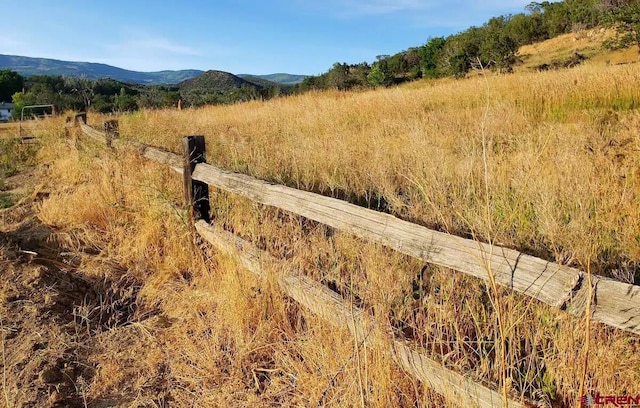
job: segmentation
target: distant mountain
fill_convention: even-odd
[[[85,77],[89,79],[96,79],[109,78],[123,82],[148,85],[168,85],[177,84],[205,73],[200,70],[182,70],[174,71],[168,70],[153,72],[141,72],[128,70],[104,64],[84,62],[74,62],[43,58],[37,58],[0,54],[0,69],[10,69],[19,73],[24,76],[42,75],[76,77]],[[269,75],[242,75],[238,77],[253,77],[250,81],[262,86],[268,87],[268,85],[258,83],[259,79],[286,85],[292,85],[301,81],[307,76],[301,75],[295,75],[278,73]]]
[[[279,88],[287,89],[291,88],[293,85],[275,82],[270,80],[264,79],[263,77],[247,74],[238,75],[238,77],[264,88],[281,87]]]
[[[35,58],[0,54],[0,69],[11,69],[24,76],[43,75],[77,77],[84,76],[89,79],[111,78],[123,82],[151,85],[166,84],[176,84],[204,73],[199,70],[164,71],[152,72],[140,72],[127,70],[104,64],[83,62],[73,62],[42,58]]]
[[[243,74],[237,75],[240,77],[245,79],[249,78],[256,78],[261,79],[280,84],[287,85],[294,85],[303,81],[308,76],[304,75],[300,75],[281,73],[277,73],[275,74],[261,75]]]

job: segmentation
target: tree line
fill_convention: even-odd
[[[12,70],[0,70],[0,102],[13,102],[15,106],[13,111],[14,119],[18,119],[22,107],[30,105],[53,104],[58,111],[71,110],[80,111],[88,109],[102,113],[135,111],[146,108],[165,108],[178,106],[179,102],[185,107],[195,107],[207,104],[224,104],[257,99],[267,99],[287,93],[291,87],[283,86],[254,86],[248,83],[233,89],[216,89],[216,84],[201,84],[201,89],[191,87],[182,89],[179,85],[166,86],[129,84],[111,79],[102,79],[92,80],[84,78],[39,75],[24,77]]]
[[[162,107],[175,106],[180,98],[179,92],[174,87],[132,85],[109,79],[90,80],[82,78],[36,75],[25,78],[13,70],[0,70],[0,101],[14,102],[14,118],[17,118],[22,107],[29,105],[54,104],[59,111],[70,110],[78,111],[88,109],[103,113],[119,111],[130,111],[148,107]]]
[[[394,55],[381,55],[371,64],[365,62],[357,64],[335,63],[331,69],[321,75],[310,77],[294,88],[298,92],[317,89],[338,89],[342,90],[392,85],[420,78],[462,77],[475,67],[509,73],[517,62],[516,52],[521,46],[549,39],[564,34],[603,25],[616,28],[618,33],[615,39],[606,41],[603,45],[608,48],[619,48],[634,44],[640,45],[640,0],[566,0],[557,2],[531,2],[523,13],[494,17],[479,27],[472,27],[462,32],[446,37],[431,38],[422,46],[409,49]]]

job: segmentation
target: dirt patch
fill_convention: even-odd
[[[56,230],[44,225],[35,217],[40,194],[34,200],[0,211],[0,323],[2,391],[0,406],[15,407],[77,407],[94,406],[98,401],[89,399],[88,394],[97,371],[98,361],[92,357],[99,347],[96,338],[107,332],[117,340],[118,330],[137,320],[138,307],[137,300],[140,285],[122,271],[116,271],[108,278],[104,276],[90,276],[82,272],[82,258],[91,255],[71,252],[60,245]],[[121,401],[101,401],[98,406],[123,406]],[[147,311],[145,318],[154,315]]]
[[[86,352],[81,346],[86,340],[87,333],[81,330],[82,306],[96,297],[96,293],[89,283],[78,277],[73,270],[73,266],[60,259],[51,259],[51,248],[39,245],[50,235],[50,231],[30,218],[23,222],[18,229],[4,228],[0,235],[0,263],[1,267],[0,294],[0,307],[2,346],[3,398],[5,405],[25,407],[58,406],[80,407],[85,405],[82,397],[84,385],[93,375],[93,368],[85,364]],[[24,208],[17,208],[15,212],[24,213]]]
[[[560,61],[555,61],[550,63],[546,63],[536,66],[537,71],[542,71],[555,70],[563,68],[572,68],[578,66],[588,58],[576,52],[570,57],[564,60]]]

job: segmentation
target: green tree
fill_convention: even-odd
[[[309,76],[304,79],[301,83],[295,85],[293,91],[294,93],[298,93],[316,90],[324,89],[326,88],[325,81],[325,76]]]
[[[247,84],[242,84],[239,88],[231,93],[230,97],[233,102],[242,101],[256,100],[261,99],[261,95],[259,90],[254,86]]]
[[[362,61],[362,63],[351,65],[349,67],[349,83],[351,88],[363,88],[368,87],[369,83],[367,78],[371,68],[368,63]]]
[[[442,37],[436,37],[430,39],[420,50],[421,54],[422,73],[423,77],[432,78],[440,77],[442,74],[438,68],[438,61],[441,57],[444,48],[446,44],[446,40]]]
[[[372,65],[371,69],[367,77],[368,83],[372,86],[376,87],[384,85],[386,82],[386,75],[383,69],[382,70],[380,60]]]
[[[82,105],[79,107],[73,107],[77,109],[87,110],[91,107],[92,99],[94,95],[94,82],[84,77],[80,78],[65,78],[65,85],[69,90],[70,93],[78,96],[81,100]]]
[[[464,77],[472,67],[481,57],[480,50],[484,35],[484,29],[476,27],[472,27],[467,30],[459,34],[447,37],[445,46],[438,61],[438,68],[443,74],[453,76],[457,78]]]
[[[349,79],[349,66],[345,63],[338,63],[336,62],[331,69],[326,75],[326,82],[327,86],[331,88],[335,88],[341,90],[346,90],[350,88]]]
[[[127,111],[132,111],[137,109],[137,106],[135,100],[132,95],[129,95],[124,87],[121,87],[119,94],[115,96],[115,106],[117,110],[122,112]]]
[[[402,77],[407,70],[407,65],[403,57],[402,52],[385,58],[382,67],[385,71],[386,77],[393,82],[394,78]]]
[[[114,96],[100,94],[96,94],[92,100],[92,110],[96,112],[103,113],[112,113],[115,109]]]
[[[572,26],[572,30],[593,28],[600,23],[601,13],[601,7],[600,9],[601,0],[564,0],[569,13]]]
[[[12,101],[14,105],[14,108],[12,112],[12,118],[15,120],[20,118],[21,112],[23,107],[31,104],[24,92],[17,92],[12,95]]]
[[[615,45],[618,47],[623,47],[633,43],[639,46],[638,52],[640,52],[640,0],[604,0],[602,6],[606,13],[605,18],[609,25],[616,27],[618,37]]]
[[[515,15],[510,18],[505,28],[509,31],[510,35],[514,38],[519,45],[524,45],[548,39],[548,33],[543,24],[543,18],[541,14],[525,14],[521,13]]]
[[[14,71],[6,69],[2,69],[4,70],[0,70],[0,102],[8,102],[12,100],[12,95],[22,90],[24,86],[24,79],[21,75]]]
[[[548,37],[552,38],[571,31],[572,25],[571,17],[569,12],[569,8],[565,2],[553,2],[545,1],[540,4],[543,11],[543,22],[548,33]]]
[[[482,56],[482,60],[485,61],[501,70],[510,70],[515,61],[515,54],[518,48],[518,42],[511,34],[507,28],[510,18],[503,16],[502,17],[492,18],[483,28],[484,34],[482,43],[480,47],[480,52]]]

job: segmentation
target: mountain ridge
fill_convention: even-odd
[[[67,61],[49,58],[39,58],[4,54],[0,54],[0,69],[9,69],[15,71],[24,76],[42,75],[76,77],[85,77],[89,79],[99,79],[110,78],[123,82],[147,85],[176,85],[205,73],[205,71],[193,69],[179,70],[166,70],[147,72],[129,70],[106,64],[77,61]],[[278,74],[258,75],[245,74],[248,76],[260,78],[286,85],[294,84],[303,80],[307,76],[277,73]],[[280,79],[275,80],[270,78]]]
[[[251,74],[237,74],[238,77],[246,79],[251,78],[256,78],[285,85],[294,85],[303,81],[309,75],[304,75],[281,73],[276,73],[272,74],[261,75]]]

